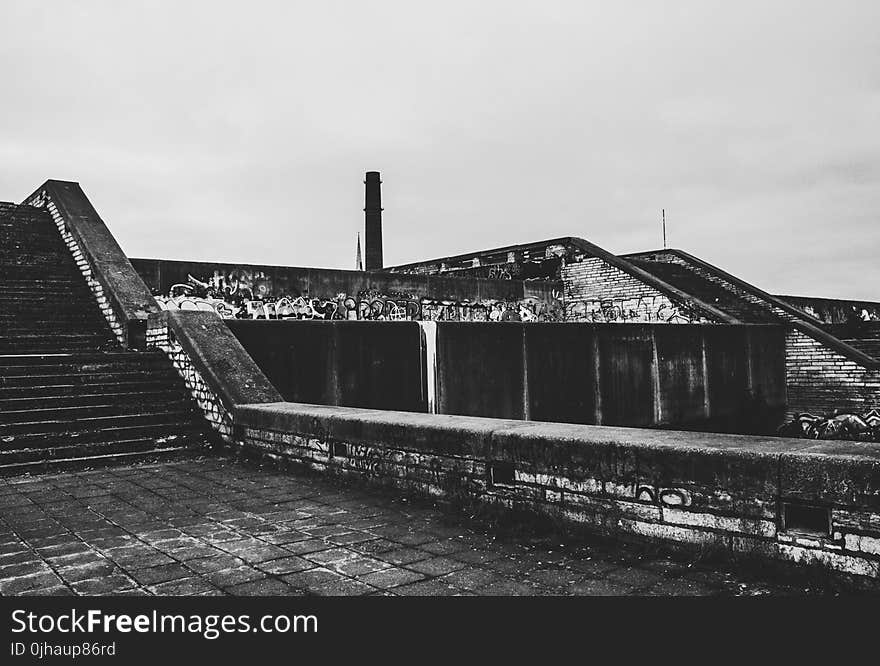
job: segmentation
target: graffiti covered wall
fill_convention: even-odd
[[[803,310],[812,316],[827,324],[846,324],[853,316],[853,312],[860,320],[871,321],[880,321],[880,302],[862,301],[785,296],[777,297]]]
[[[691,323],[705,321],[700,315],[684,305],[676,304],[666,297],[659,295],[617,300],[609,299],[578,300],[565,302],[565,321],[605,323]]]
[[[457,278],[453,279],[418,276],[394,276],[375,273],[313,269],[243,266],[232,266],[136,259],[132,262],[152,289],[158,303],[165,310],[210,310],[227,319],[274,319],[386,321],[508,321],[545,322],[562,321],[564,314],[558,286],[552,283],[529,284],[508,279]]]
[[[880,442],[880,410],[873,408],[863,413],[842,412],[831,416],[817,416],[807,413],[801,413],[791,420],[782,425],[777,432],[780,436],[813,439],[871,441]]]

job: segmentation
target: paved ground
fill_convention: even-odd
[[[263,470],[215,457],[189,461],[0,480],[0,594],[157,595],[351,595],[374,594],[417,595],[693,595],[794,594],[817,591],[800,583],[772,583],[724,568],[638,553],[634,548],[608,542],[562,547],[551,539],[482,531],[476,524],[451,517],[426,504],[412,502],[381,491],[350,487],[321,477]]]

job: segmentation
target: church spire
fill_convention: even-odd
[[[360,234],[358,231],[357,238],[356,266],[356,270],[363,271],[362,254],[361,249]]]

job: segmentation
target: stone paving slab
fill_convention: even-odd
[[[0,595],[550,595],[736,595],[817,593],[820,588],[760,579],[723,567],[672,559],[662,555],[646,556],[634,547],[616,543],[561,545],[549,540],[487,532],[431,506],[378,490],[368,490],[318,476],[261,469],[217,457],[41,476],[0,479]]]

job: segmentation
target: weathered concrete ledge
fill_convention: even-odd
[[[240,405],[255,403],[273,403],[284,399],[269,381],[237,339],[229,330],[222,319],[212,312],[194,311],[163,311],[150,315],[150,322],[164,322],[176,340],[187,354],[206,382],[218,395],[228,409],[232,409]]]
[[[104,298],[111,312],[104,311],[111,326],[128,348],[144,348],[148,314],[161,311],[154,298],[77,182],[48,180],[22,203],[48,207],[63,236],[70,235],[68,244],[77,259],[80,252],[90,270],[86,275],[102,309],[106,311]],[[90,283],[92,278],[100,285],[100,290]]]
[[[277,402],[269,405],[241,405],[235,409],[235,441],[244,447],[330,473],[361,477],[370,481],[449,500],[486,503],[544,514],[595,532],[628,534],[647,539],[708,546],[728,551],[810,564],[874,580],[880,578],[880,445],[867,443],[818,442],[807,440],[531,422],[346,408]]]
[[[163,311],[149,315],[147,337],[147,346],[162,349],[169,357],[212,426],[227,440],[231,437],[235,408],[240,405],[254,403],[271,403],[283,400],[281,395],[266,377],[219,316],[212,312],[196,311]]]

